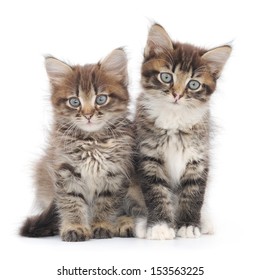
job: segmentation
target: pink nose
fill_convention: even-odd
[[[93,115],[89,114],[83,116],[88,120],[90,120],[91,119]]]
[[[175,102],[179,100],[183,95],[182,95],[178,93],[174,93],[172,94],[174,98],[174,100]]]

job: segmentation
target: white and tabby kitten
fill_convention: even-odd
[[[50,80],[51,90],[51,98],[54,115],[54,123],[49,140],[49,144],[44,156],[39,162],[36,169],[37,200],[43,211],[40,215],[28,218],[19,232],[24,236],[36,237],[60,234],[63,241],[83,241],[92,238],[109,238],[115,236],[133,236],[133,220],[125,215],[126,208],[131,208],[130,203],[126,201],[130,178],[133,170],[133,157],[134,141],[132,125],[128,119],[128,110],[129,96],[127,88],[128,82],[126,53],[121,49],[116,49],[99,63],[80,66],[71,66],[53,57],[46,57],[46,69]]]
[[[231,52],[231,47],[227,45],[208,50],[199,48],[192,45],[173,42],[162,26],[155,24],[150,29],[144,53],[144,60],[142,66],[142,83],[143,91],[137,100],[137,110],[135,122],[137,129],[138,153],[138,176],[148,210],[147,225],[145,219],[141,220],[142,224],[137,225],[137,236],[150,239],[173,239],[177,235],[183,237],[198,237],[201,233],[201,209],[203,204],[209,169],[209,152],[210,122],[209,103],[210,97],[215,90],[217,81],[226,62]]]

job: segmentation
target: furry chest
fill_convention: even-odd
[[[109,139],[109,140],[105,142],[99,143],[95,141],[84,143],[78,148],[79,152],[77,155],[77,162],[82,178],[86,178],[87,181],[92,180],[99,185],[103,183],[106,184],[108,176],[112,174],[122,174],[126,173],[126,165],[130,157],[130,153],[127,148],[123,149],[121,145],[113,139]],[[122,150],[124,151],[122,155]]]
[[[112,148],[104,147],[100,145],[92,144],[92,146],[89,142],[89,146],[85,144],[80,146],[80,151],[77,155],[77,169],[81,175],[81,179],[82,187],[84,190],[86,198],[91,202],[95,194],[97,194],[103,191],[115,191],[118,189],[118,185],[115,181],[113,177],[108,179],[109,174],[118,172],[118,168],[116,162],[115,156]]]
[[[196,158],[196,152],[190,144],[188,140],[178,134],[172,134],[165,145],[164,150],[164,156],[165,160],[166,170],[170,179],[172,186],[178,184],[181,178],[185,171],[187,163],[195,158]]]
[[[112,164],[111,165],[112,150],[107,147],[103,147],[99,145],[92,143],[88,144],[81,145],[78,162],[80,167],[82,177],[93,178],[99,178],[105,176],[110,169]]]

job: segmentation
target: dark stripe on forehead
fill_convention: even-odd
[[[181,71],[189,72],[190,70],[195,71],[203,66],[203,62],[200,57],[205,53],[206,49],[199,48],[189,44],[182,44],[177,42],[173,42],[173,49],[162,52],[156,54],[154,53],[144,58],[143,65],[143,69],[147,71],[157,67],[159,60],[160,61],[164,61],[166,67],[171,67],[174,73],[178,64]],[[146,77],[149,76],[149,72],[143,72],[142,75]],[[158,62],[154,65],[150,65],[153,61]],[[163,64],[159,66],[163,69]]]
[[[80,74],[78,71],[76,79],[76,96],[79,97],[79,84],[80,78]]]
[[[76,96],[79,97],[79,84],[76,84]]]
[[[90,91],[92,87],[93,73],[93,65],[86,65],[82,67],[81,66],[79,73],[80,71],[80,77],[79,84],[83,92],[88,92]]]
[[[188,44],[184,44],[176,43],[174,45],[174,51],[172,52],[173,70],[175,70],[176,66],[180,64],[180,70],[185,71],[187,72],[191,70],[194,71],[202,66],[201,55],[206,51]]]
[[[90,78],[91,86],[93,87],[95,95],[99,94],[98,93],[97,78],[97,74],[95,70],[94,72],[94,68],[93,68],[90,73]]]
[[[189,72],[192,68],[193,70],[193,54],[189,53],[187,53],[183,50],[179,50],[181,51],[176,52],[173,60],[174,62],[173,68],[173,72],[175,72],[177,66],[181,67],[178,69],[182,71]]]
[[[182,71],[189,72],[192,67],[191,65],[192,63],[192,57],[185,56],[187,57],[183,58],[182,63],[180,65],[180,70]]]
[[[98,88],[96,83],[94,81],[92,84],[94,89],[95,95],[99,94],[98,93]]]

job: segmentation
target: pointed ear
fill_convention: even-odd
[[[114,78],[120,81],[122,81],[125,86],[128,84],[128,80],[127,61],[127,57],[125,51],[121,48],[119,48],[114,50],[100,62],[100,66],[101,70],[102,70],[109,73],[114,76]]]
[[[173,46],[171,38],[162,26],[158,24],[153,24],[149,31],[149,32],[146,46],[144,52],[144,56],[146,57],[152,53],[156,53],[155,54],[164,50],[165,49],[173,49]]]
[[[202,58],[207,64],[208,65],[211,72],[216,78],[220,78],[219,77],[224,66],[226,62],[229,57],[232,50],[231,46],[227,45],[223,46],[221,46],[210,50],[206,52],[206,53],[202,55]]]
[[[45,60],[45,65],[48,76],[52,84],[60,84],[68,74],[72,73],[73,70],[72,69],[69,65],[53,57],[46,57]]]

